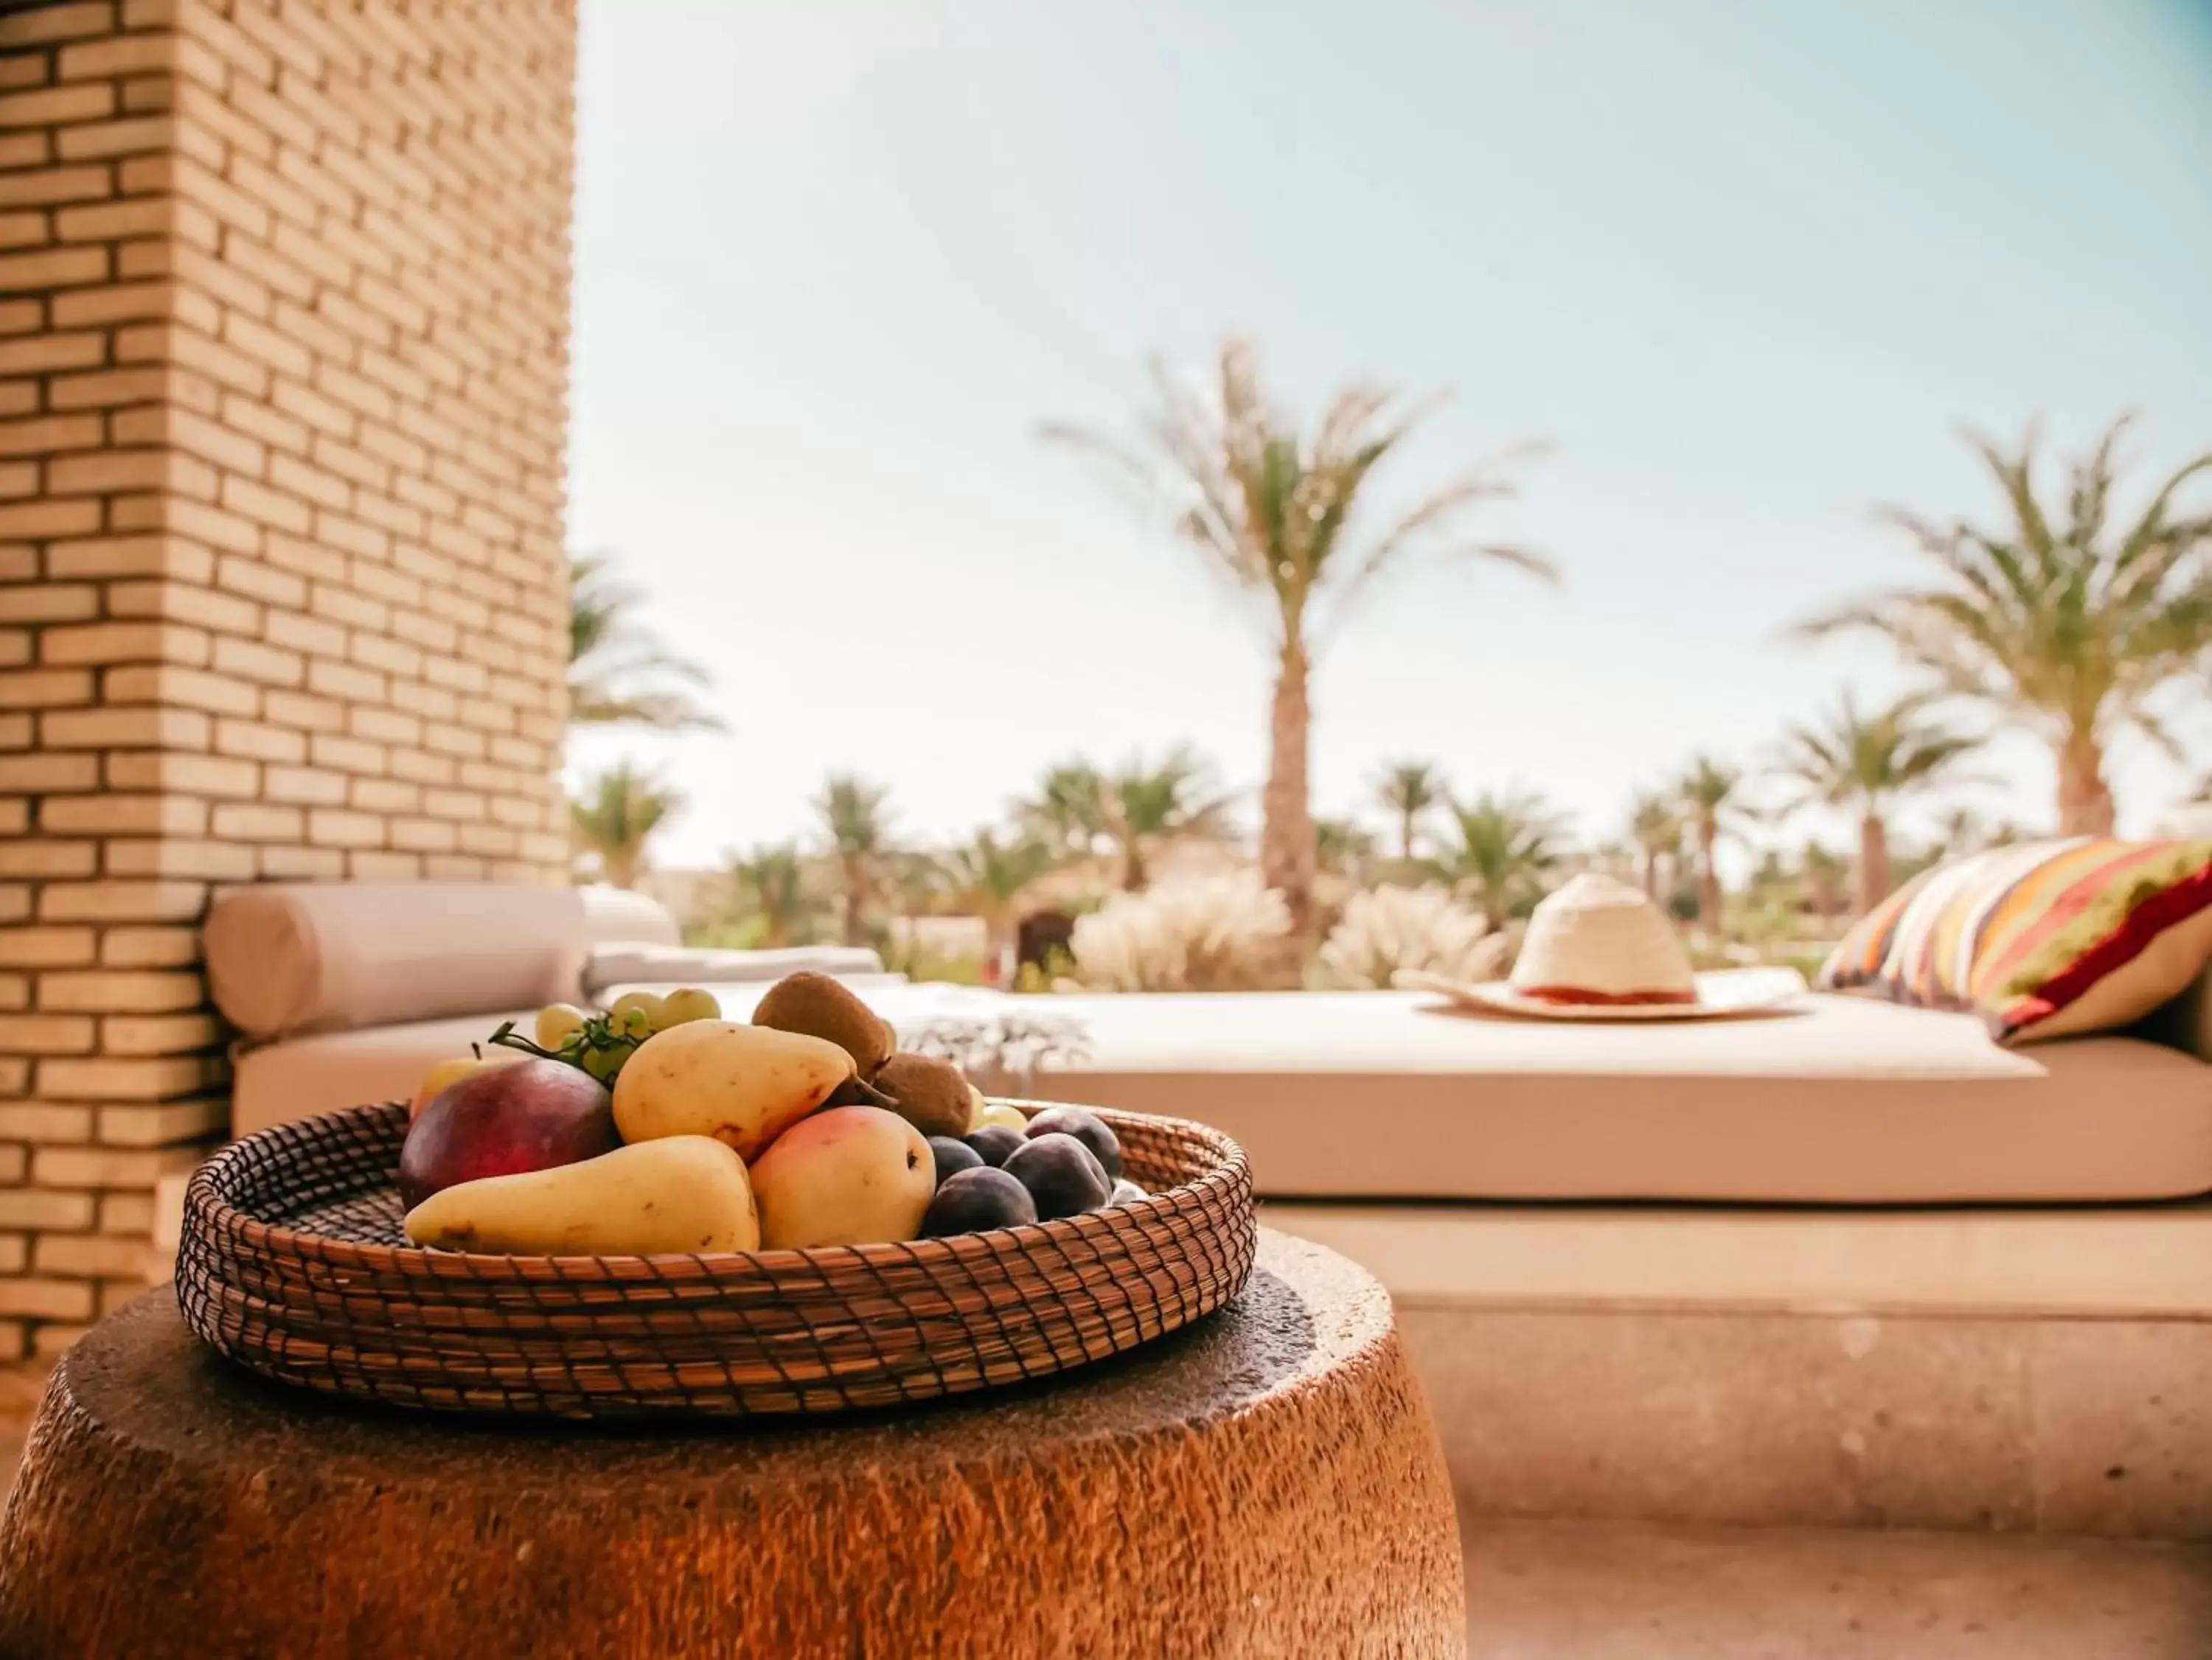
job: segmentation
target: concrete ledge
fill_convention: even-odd
[[[1267,1224],[1337,1249],[1376,1273],[1402,1307],[1486,1307],[2037,1315],[2042,1317],[2212,1319],[2212,1204],[2115,1209],[1884,1211],[1284,1203],[1263,1206]]]
[[[1904,1527],[2130,1537],[2212,1539],[2212,1216],[2201,1210],[1863,1215],[1268,1205],[1267,1225],[1320,1240],[1364,1263],[1390,1288],[1437,1421],[1462,1509],[1476,1517],[1741,1524]]]

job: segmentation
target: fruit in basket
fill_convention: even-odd
[[[1012,1130],[1018,1135],[1025,1133],[1029,1121],[1028,1117],[1018,1108],[1004,1103],[987,1103],[977,1124],[977,1128],[996,1125]]]
[[[1001,1168],[1029,1190],[1041,1221],[1071,1216],[1103,1205],[1113,1184],[1091,1149],[1071,1135],[1057,1132],[1028,1139],[1007,1156]]]
[[[848,988],[827,974],[805,970],[785,977],[769,988],[753,1011],[752,1023],[757,1027],[809,1035],[836,1043],[851,1056],[858,1077],[870,1081],[895,1046],[890,1027]]]
[[[969,1115],[966,1129],[971,1130],[981,1127],[989,1104],[981,1090],[970,1081],[969,1087],[970,1105]]]
[[[507,1057],[472,1055],[443,1060],[432,1066],[426,1074],[410,1103],[410,1123],[419,1118],[432,1100],[451,1084],[487,1066],[503,1063]]]
[[[968,1130],[971,1111],[970,1088],[964,1075],[954,1063],[938,1057],[903,1052],[892,1054],[878,1068],[872,1081],[875,1087],[891,1098],[895,1110],[927,1136],[958,1136]]]
[[[852,1057],[834,1043],[811,1036],[734,1022],[701,1021],[672,1027],[647,1039],[623,1063],[614,1087],[613,1117],[625,1141],[638,1142],[680,1134],[705,1134],[723,1141],[749,1162],[780,1135],[822,1106],[853,1073]]]
[[[545,1050],[558,1051],[580,1034],[590,1017],[586,1010],[570,1003],[556,1003],[540,1009],[534,1021],[533,1035],[538,1045]]]
[[[1024,1133],[1032,1138],[1057,1132],[1070,1135],[1085,1145],[1098,1160],[1109,1178],[1119,1178],[1122,1169],[1122,1154],[1117,1134],[1096,1113],[1082,1106],[1063,1106],[1047,1108],[1029,1119]]]
[[[709,991],[696,987],[683,987],[668,993],[663,999],[657,1030],[699,1021],[719,1021],[723,1015],[718,1000]]]
[[[617,1077],[622,1066],[635,1049],[626,1045],[589,1045],[580,1050],[574,1063],[594,1079],[611,1087]]]
[[[532,1035],[523,1036],[511,1021],[501,1024],[487,1040],[494,1047],[525,1053],[580,1069],[599,1081],[611,1086],[623,1064],[648,1033],[643,1014],[593,1014],[569,1004],[556,1003],[542,1009],[532,1021]],[[641,1029],[624,1030],[624,1025]]]
[[[1036,1205],[1026,1187],[1003,1170],[981,1166],[956,1173],[939,1188],[921,1220],[921,1237],[935,1238],[1034,1222],[1038,1219]]]
[[[610,1097],[606,1088],[573,1066],[550,1059],[530,1058],[480,1068],[443,1088],[415,1119],[402,1146],[397,1179],[401,1199],[410,1209],[434,1193],[463,1182],[534,1171],[595,1158],[619,1145]]]
[[[1135,1203],[1151,1197],[1147,1190],[1137,1184],[1124,1178],[1115,1180],[1106,1203],[1109,1207]]]
[[[1023,1144],[1024,1137],[1016,1130],[1001,1124],[989,1124],[972,1131],[963,1138],[964,1144],[976,1153],[983,1164],[995,1167],[1003,1164],[1009,1154]]]
[[[653,1035],[660,1026],[663,1000],[659,995],[647,991],[631,991],[617,997],[609,1007],[606,1018],[615,1033],[641,1042]]]
[[[936,1189],[935,1167],[929,1147],[918,1130],[895,1112],[866,1106],[830,1108],[790,1128],[751,1164],[750,1174],[760,1209],[763,1243],[769,1249],[902,1241],[915,1239]]]
[[[933,1136],[926,1139],[932,1154],[936,1181],[940,1187],[952,1175],[964,1170],[983,1167],[981,1156],[963,1142],[951,1137]]]
[[[410,1242],[451,1250],[549,1255],[623,1255],[753,1250],[759,1241],[757,1212],[744,1164],[730,1148],[708,1136],[678,1136],[626,1146],[577,1163],[463,1182],[437,1192],[408,1212],[404,1227]]]

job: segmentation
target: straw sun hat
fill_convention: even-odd
[[[1577,875],[1535,907],[1510,980],[1465,984],[1421,973],[1401,974],[1397,983],[1511,1014],[1577,1021],[1679,1020],[1734,1015],[1771,1009],[1802,991],[1803,981],[1791,971],[1751,970],[1696,975],[1673,924],[1642,891],[1601,873],[1586,872]]]

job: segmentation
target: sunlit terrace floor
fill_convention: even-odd
[[[1468,1660],[2198,1660],[2212,1652],[2212,1547],[2167,1543],[1850,1530],[1722,1529],[1469,1520],[1462,1524],[1470,1613]]]

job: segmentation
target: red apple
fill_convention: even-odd
[[[400,1153],[398,1184],[403,1203],[409,1209],[446,1187],[482,1178],[540,1170],[593,1158],[619,1146],[608,1089],[584,1072],[562,1062],[533,1058],[477,1069],[450,1083],[432,1099],[410,1126]]]

